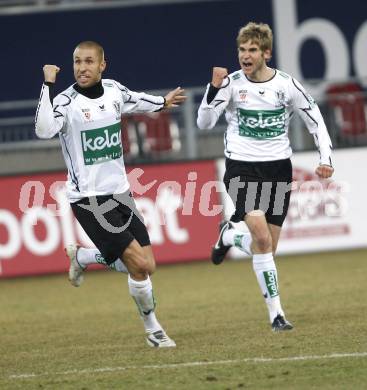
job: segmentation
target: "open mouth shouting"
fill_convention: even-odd
[[[243,69],[245,73],[249,73],[253,68],[253,63],[248,61],[243,61],[242,64],[242,69]]]
[[[87,83],[89,82],[90,78],[88,75],[82,74],[83,75],[79,75],[78,78],[78,82],[82,84]]]

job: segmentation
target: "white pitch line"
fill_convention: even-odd
[[[202,361],[155,365],[129,366],[119,367],[90,368],[78,370],[72,370],[57,372],[45,372],[37,374],[33,373],[26,374],[10,375],[8,379],[24,379],[44,376],[55,375],[85,374],[107,372],[112,372],[129,370],[134,369],[165,369],[172,368],[191,367],[228,364],[251,363],[266,363],[273,362],[296,361],[318,360],[323,359],[361,358],[367,357],[367,352],[362,352],[358,353],[338,353],[326,355],[317,355],[295,356],[279,358],[271,358],[259,357],[239,359],[229,360],[207,361]]]

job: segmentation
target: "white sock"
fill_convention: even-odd
[[[142,281],[137,281],[133,279],[128,274],[128,281],[129,291],[137,306],[141,317],[144,323],[145,331],[148,333],[152,333],[158,330],[161,330],[162,328],[157,319],[154,312],[155,306],[155,302],[153,293],[151,279],[150,281],[149,275],[146,280]]]
[[[113,263],[108,265],[97,248],[87,248],[79,247],[77,254],[77,260],[80,265],[84,268],[91,264],[102,264],[110,268],[119,272],[128,273],[128,271],[125,265],[121,260],[122,259],[118,259]]]
[[[252,241],[252,237],[250,232],[245,232],[235,229],[229,229],[224,232],[223,237],[223,244],[225,245],[229,245],[234,246],[238,248],[250,256],[252,255],[251,245]]]
[[[267,253],[265,254],[253,254],[253,268],[255,273],[261,290],[266,302],[269,313],[270,322],[272,323],[275,317],[279,314],[285,316],[281,306],[279,294],[277,272],[275,264],[272,253]]]

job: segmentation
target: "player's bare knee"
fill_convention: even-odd
[[[136,256],[135,260],[134,260],[137,271],[142,274],[146,274],[149,275],[152,271],[152,269],[150,261],[143,256],[141,254],[140,256]]]
[[[144,254],[144,258],[147,259],[148,263],[149,263],[147,267],[148,267],[148,271],[149,275],[152,275],[155,271],[156,267],[154,255],[151,249],[151,245],[143,247],[142,248]]]
[[[272,250],[272,241],[271,236],[268,232],[264,232],[264,233],[257,234],[256,239],[255,237],[256,244],[259,250],[264,253],[271,252]]]
[[[129,273],[133,279],[138,280],[145,280],[149,274],[149,270],[148,263],[143,260],[145,259],[138,258],[134,258],[132,261],[127,263],[127,266]]]
[[[151,275],[155,272],[156,268],[156,265],[154,261],[153,262],[149,262],[148,268],[149,270],[148,269],[148,274]]]
[[[146,261],[145,267],[147,271],[149,274],[150,275],[154,273],[156,268],[154,257],[149,255],[149,253],[144,252],[144,257]]]
[[[145,258],[144,253],[140,246],[136,245],[132,242],[125,250],[122,255],[124,261],[131,275],[138,274],[142,275],[148,273],[147,270],[148,266],[147,265],[148,261]]]
[[[141,273],[146,273],[144,274],[150,275],[153,271],[152,265],[150,261],[148,259],[144,258],[139,260],[139,269]]]

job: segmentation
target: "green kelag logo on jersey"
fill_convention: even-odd
[[[282,134],[285,132],[285,119],[286,117],[285,108],[281,108],[276,110],[247,110],[239,108],[238,107],[237,112],[239,127],[239,134],[243,136],[261,139],[273,138]]]
[[[91,165],[119,158],[122,154],[120,123],[115,124],[110,126],[81,132],[81,138],[83,154],[85,165]]]

